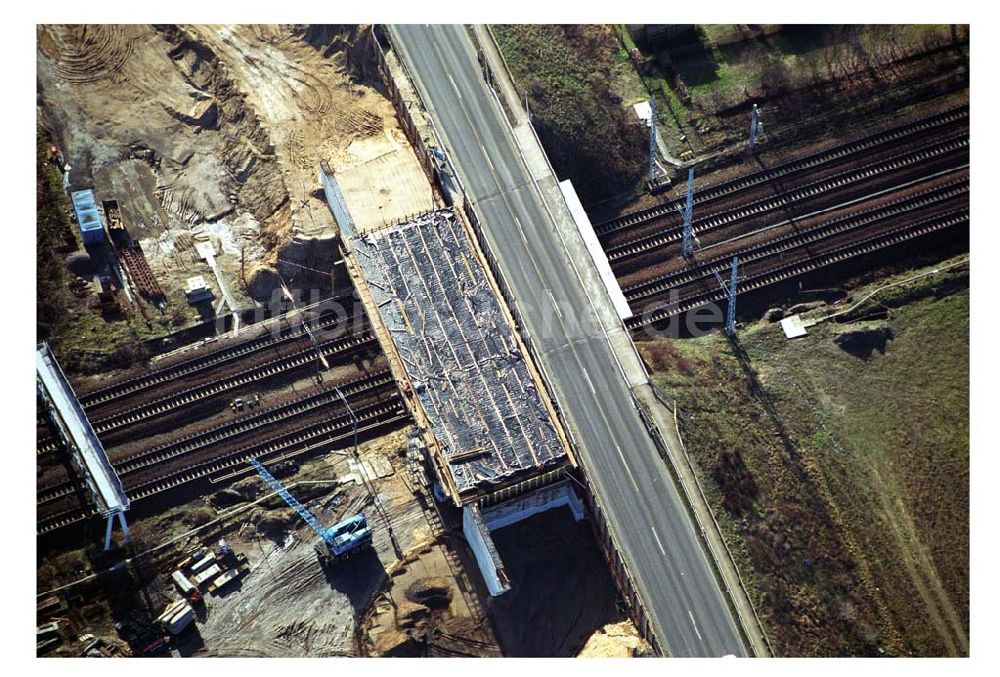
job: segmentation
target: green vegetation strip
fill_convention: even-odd
[[[787,341],[777,324],[761,322],[742,330],[736,349],[720,336],[639,343],[657,381],[677,400],[687,447],[755,604],[780,655],[962,655],[968,652],[968,326],[968,276],[963,258],[854,290],[855,307],[833,319],[843,320],[879,310],[880,319],[850,322],[829,321],[809,328],[809,336]]]

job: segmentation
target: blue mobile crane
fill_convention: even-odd
[[[338,561],[346,559],[370,546],[372,542],[372,530],[364,513],[359,513],[340,522],[329,528],[324,528],[317,518],[286,490],[256,458],[249,461],[264,480],[288,505],[292,507],[321,538],[320,542],[316,543],[315,548],[321,562],[325,565],[333,561]]]

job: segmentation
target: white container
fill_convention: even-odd
[[[193,574],[203,570],[210,565],[214,563],[216,558],[214,553],[210,552],[202,558],[191,565],[190,569]]]
[[[169,606],[157,620],[165,630],[172,635],[178,634],[188,627],[194,619],[194,613],[192,607],[184,600],[178,600]]]
[[[240,573],[238,568],[232,568],[214,580],[209,588],[210,593],[220,590],[234,580],[239,577]]]
[[[175,571],[172,576],[173,581],[181,593],[186,596],[190,595],[196,588],[184,575],[181,571]]]
[[[205,583],[213,579],[221,573],[221,569],[218,564],[213,564],[212,566],[193,577],[192,581],[196,586],[200,587]]]

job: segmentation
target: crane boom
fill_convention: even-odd
[[[331,560],[341,560],[372,545],[372,530],[364,513],[359,513],[340,522],[329,528],[324,528],[321,522],[293,496],[285,488],[256,458],[249,461],[265,481],[287,504],[293,508],[321,539],[321,543],[316,545],[317,552],[320,556],[321,561],[325,563]]]
[[[285,489],[283,485],[275,478],[270,473],[257,459],[251,459],[250,462],[265,481],[288,505],[292,507],[315,532],[322,538],[326,538],[324,527],[313,514]]]

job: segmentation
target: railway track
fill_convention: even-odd
[[[744,176],[700,189],[694,195],[694,205],[702,205],[730,197],[747,190],[759,187],[775,180],[790,178],[883,146],[905,140],[909,137],[919,138],[929,133],[935,134],[948,127],[968,123],[970,108],[966,105],[915,122],[897,127],[823,150]],[[678,212],[684,205],[685,198],[680,198],[643,210],[631,213],[596,225],[594,229],[599,239]]]
[[[307,335],[299,324],[292,331],[281,336],[267,335],[191,358],[80,396],[80,401],[85,409],[90,409],[177,379],[195,374],[265,350],[289,344]],[[352,315],[345,318],[318,318],[319,329],[326,329],[340,321],[346,324],[355,321],[356,317]],[[336,302],[351,297],[330,300]]]
[[[969,224],[969,208],[962,208],[950,212],[905,225],[874,236],[808,257],[803,261],[793,262],[754,272],[738,282],[738,293],[747,293],[807,273],[854,258],[872,253],[920,237],[949,228]],[[625,321],[630,330],[636,330],[726,298],[728,291],[720,287],[707,292],[700,291],[667,304],[651,304],[638,315]]]
[[[921,209],[932,208],[969,193],[969,180],[967,176],[883,205],[821,223],[813,227],[800,230],[739,252],[741,264],[745,265],[758,260],[776,256],[836,236],[878,226],[902,215]],[[657,296],[690,284],[709,275],[722,274],[729,269],[732,253],[727,253],[699,262],[694,266],[664,274],[624,289],[625,296],[630,303]],[[758,231],[739,238],[745,239],[761,233]]]
[[[357,429],[359,436],[407,420],[408,415],[398,394],[388,401],[357,408],[354,412],[354,419],[349,414],[262,442],[255,444],[206,462],[197,463],[127,489],[130,500],[136,502],[195,481],[208,479],[222,472],[246,465],[252,457],[267,463],[275,463],[308,451],[317,451],[351,439],[354,433],[353,420],[357,420]],[[97,510],[93,506],[83,509],[75,508],[42,518],[37,522],[36,533],[41,535],[97,515]]]
[[[285,357],[281,357],[221,379],[187,389],[93,422],[94,430],[99,436],[136,423],[153,418],[245,385],[302,367],[316,360],[316,351],[311,346]],[[358,334],[320,344],[321,353],[329,359],[377,344],[377,340],[369,328]],[[39,443],[37,454],[53,453],[60,447],[56,440],[50,438]]]
[[[773,197],[761,199],[734,209],[698,219],[692,225],[692,232],[697,236],[729,226],[745,219],[761,216],[779,209],[785,209],[808,200],[866,182],[878,176],[908,168],[967,149],[969,144],[968,136],[964,134],[957,137],[933,143],[928,146],[900,154],[892,158],[874,163],[807,184],[801,187]],[[607,249],[608,262],[623,261],[666,246],[683,238],[683,227],[674,226],[654,235],[639,238],[619,246]]]
[[[224,424],[118,460],[113,464],[120,477],[126,477],[138,471],[194,453],[211,445],[221,443],[245,434],[281,424],[320,410],[333,404],[339,406],[341,402],[339,393],[332,387],[324,390],[242,419]],[[385,370],[371,376],[338,385],[338,389],[348,398],[377,392],[396,383],[390,371]],[[72,480],[39,489],[36,502],[39,507],[74,493],[75,489]]]

